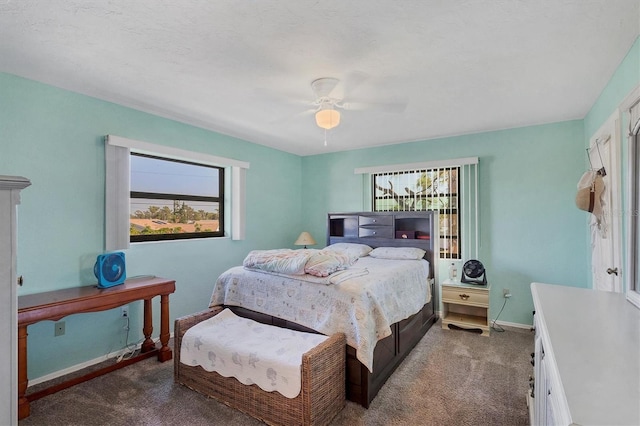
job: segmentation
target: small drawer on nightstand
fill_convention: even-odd
[[[465,287],[442,285],[442,301],[447,302],[470,305],[477,306],[488,306],[489,302],[489,294],[487,289],[477,289]]]

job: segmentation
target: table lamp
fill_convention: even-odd
[[[308,232],[304,231],[303,231],[294,243],[296,246],[303,245],[306,250],[307,246],[308,245],[314,245],[317,243],[316,242],[313,238]]]

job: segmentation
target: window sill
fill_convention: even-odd
[[[225,240],[231,240],[231,236],[226,236],[217,237],[195,238],[178,239],[162,240],[150,241],[146,241],[130,242],[130,246],[139,245],[155,244],[162,243],[188,242],[197,241]]]

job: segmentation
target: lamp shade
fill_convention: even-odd
[[[304,231],[299,236],[295,242],[294,245],[301,245],[306,247],[308,245],[314,245],[317,243],[316,242],[313,238],[308,232]]]
[[[332,109],[322,109],[315,113],[316,124],[320,127],[327,130],[331,129],[339,125],[340,121],[340,115],[339,111]]]

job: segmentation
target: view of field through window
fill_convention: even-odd
[[[139,236],[220,232],[220,200],[222,169],[214,167],[147,156],[131,155],[130,236]]]

